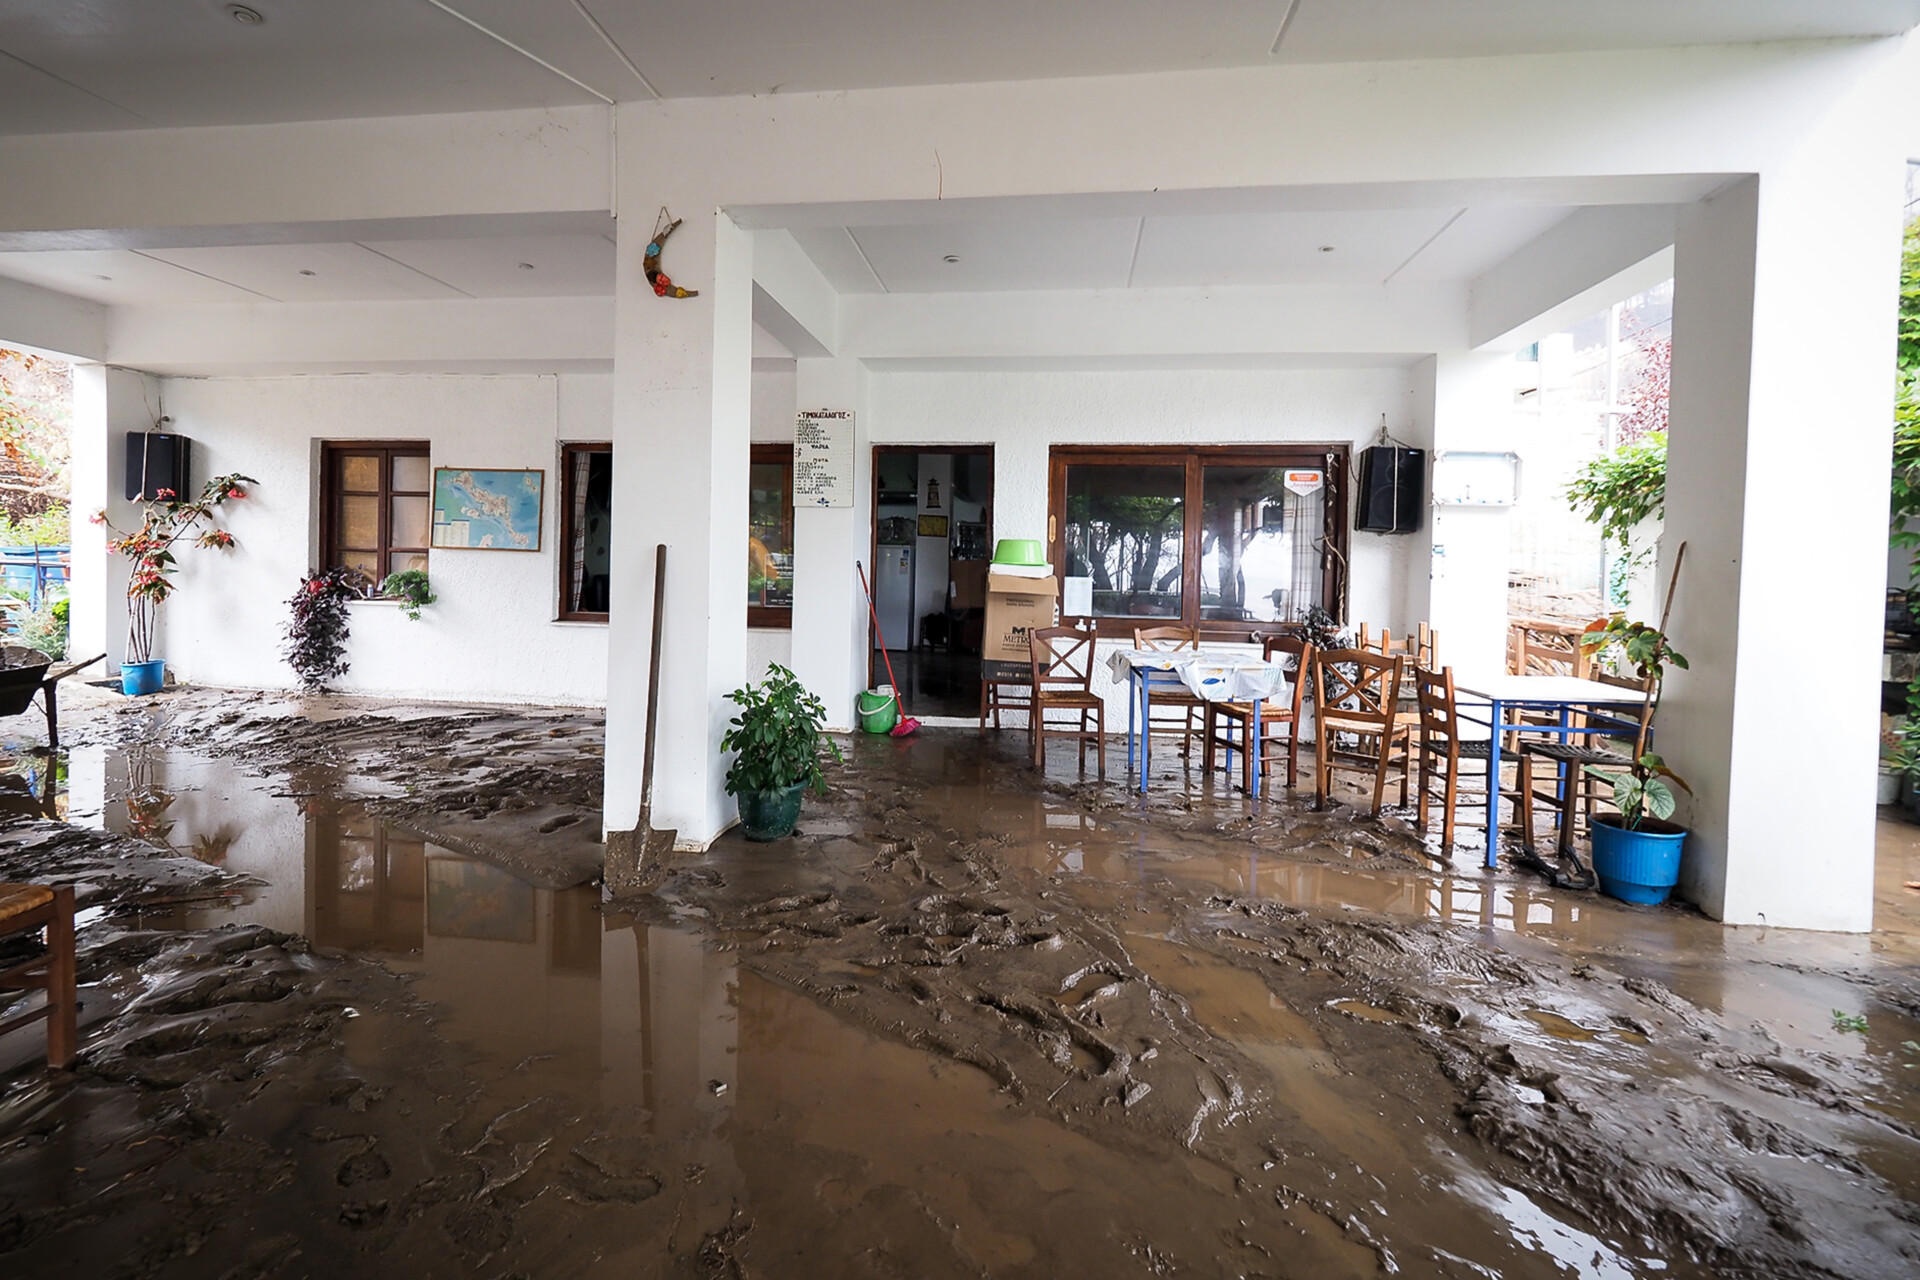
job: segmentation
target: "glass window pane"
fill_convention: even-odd
[[[390,546],[423,548],[429,545],[430,512],[430,499],[426,496],[411,497],[402,496],[391,498]]]
[[[418,455],[392,457],[391,489],[395,491],[425,493],[431,489],[431,477],[430,458]]]
[[[341,485],[343,490],[362,492],[377,492],[379,488],[380,459],[378,455],[350,455],[341,457]]]
[[[789,491],[791,478],[791,463],[753,463],[750,468],[750,486],[748,570],[748,597],[750,606],[790,608],[792,603],[793,568],[792,522]]]
[[[359,571],[364,577],[369,588],[382,579],[379,570],[379,557],[377,553],[348,551],[341,556],[340,566]]]
[[[397,573],[412,570],[428,570],[428,555],[423,552],[397,552],[389,556],[389,573]]]
[[[1180,617],[1181,609],[1184,525],[1185,468],[1181,465],[1076,464],[1066,470],[1065,576],[1092,578],[1093,613],[1103,617]]]
[[[574,452],[569,476],[568,537],[569,580],[565,585],[570,612],[603,613],[609,610],[612,452],[596,450]]]
[[[379,547],[379,523],[380,501],[377,497],[346,496],[341,499],[339,541],[341,548],[374,550]]]
[[[1241,622],[1296,621],[1320,603],[1323,580],[1321,556],[1325,478],[1323,468],[1206,467],[1202,474],[1203,496],[1201,603],[1201,619]]]

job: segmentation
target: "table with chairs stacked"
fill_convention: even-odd
[[[1402,636],[1361,625],[1350,647],[1316,647],[1303,627],[1280,626],[1256,637],[1260,650],[1207,644],[1197,627],[1163,626],[1135,629],[1131,648],[1114,647],[1103,657],[1114,682],[1128,684],[1128,767],[1140,792],[1147,790],[1153,737],[1176,737],[1184,763],[1198,740],[1204,772],[1224,766],[1249,796],[1258,796],[1277,772],[1287,789],[1296,785],[1303,745],[1310,745],[1316,803],[1324,804],[1340,774],[1354,777],[1376,815],[1392,790],[1400,806],[1414,805],[1420,831],[1439,808],[1442,846],[1450,851],[1466,804],[1484,804],[1485,865],[1497,866],[1501,804],[1507,802],[1524,857],[1551,872],[1535,848],[1536,809],[1551,813],[1557,855],[1575,862],[1574,835],[1608,804],[1594,769],[1625,768],[1635,743],[1645,741],[1651,707],[1646,682],[1597,670],[1578,640],[1600,623],[1517,625],[1505,672],[1458,677],[1440,661],[1438,633],[1424,623]],[[1076,738],[1083,772],[1090,744],[1105,778],[1105,699],[1092,687],[1097,639],[1090,620],[1032,633],[1030,744],[1036,768],[1043,766],[1047,737]]]

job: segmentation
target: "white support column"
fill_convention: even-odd
[[[614,573],[611,592],[604,820],[609,831],[634,829],[641,798],[655,545],[669,546],[653,827],[677,829],[682,846],[704,847],[736,818],[734,802],[725,792],[719,741],[733,708],[724,695],[743,682],[746,622],[743,570],[747,521],[752,342],[752,238],[709,200],[690,190],[663,191],[637,142],[622,165],[622,209],[650,211],[621,218],[618,235],[614,396]],[[676,281],[700,293],[691,299],[656,298],[643,275],[642,258],[662,196],[685,221],[666,245],[663,264]]]
[[[1508,579],[1510,509],[1503,506],[1473,507],[1441,506],[1429,508],[1431,570],[1425,616],[1439,634],[1439,660],[1464,675],[1494,673],[1504,669]],[[1432,377],[1431,466],[1447,451],[1506,451],[1512,447],[1513,356],[1506,352],[1443,352],[1421,366],[1416,380]],[[1423,411],[1427,393],[1424,384],[1418,388]]]
[[[1874,787],[1902,166],[1871,112],[1837,112],[1774,166],[1683,212],[1677,241],[1670,449],[1659,586],[1663,593],[1679,544],[1688,544],[1669,630],[1692,667],[1670,679],[1657,727],[1660,751],[1694,788],[1680,812],[1692,832],[1682,867],[1682,893],[1724,922],[1855,931],[1871,929],[1874,859]]]
[[[71,440],[71,508],[73,515],[71,562],[69,655],[77,659],[105,652],[109,670],[118,666],[124,655],[127,627],[126,587],[129,563],[107,551],[108,531],[90,518],[102,510],[123,529],[137,524],[136,507],[124,500],[120,467],[123,435],[152,427],[148,402],[158,403],[158,389],[141,373],[89,363],[74,364]]]
[[[793,671],[826,705],[829,728],[849,731],[854,725],[855,695],[866,687],[867,605],[854,565],[859,560],[872,575],[869,533],[871,452],[865,420],[863,373],[857,361],[844,358],[801,358],[796,361],[796,408],[854,410],[854,496],[851,508],[795,508],[795,578],[792,643]]]

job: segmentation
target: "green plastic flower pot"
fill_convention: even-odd
[[[862,730],[872,734],[886,734],[894,728],[898,721],[899,711],[897,699],[894,695],[868,692],[857,695],[856,706]]]
[[[748,791],[739,793],[737,800],[743,833],[749,841],[764,842],[780,839],[791,834],[798,820],[805,783],[800,783],[788,788],[768,791]]]

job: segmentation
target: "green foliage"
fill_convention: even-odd
[[[1644,753],[1632,764],[1628,772],[1614,772],[1592,765],[1585,766],[1588,773],[1612,784],[1612,802],[1620,810],[1623,829],[1637,830],[1645,817],[1663,820],[1671,817],[1678,804],[1670,783],[1691,793],[1690,786],[1665,765],[1661,757],[1653,753]]]
[[[428,574],[422,570],[408,570],[390,574],[380,583],[379,592],[381,596],[398,600],[403,604],[403,612],[409,620],[417,621],[421,618],[420,608],[435,602],[437,598],[430,589]]]
[[[71,537],[71,512],[65,504],[59,504],[41,512],[16,519],[0,512],[0,546],[64,546],[69,544]]]
[[[1646,817],[1665,821],[1676,809],[1675,785],[1691,793],[1691,787],[1665,764],[1661,756],[1645,750],[1645,741],[1635,742],[1636,755],[1625,772],[1614,772],[1590,765],[1586,771],[1612,784],[1614,805],[1621,811],[1623,828],[1636,831]],[[1580,645],[1598,657],[1619,653],[1641,678],[1653,682],[1647,696],[1656,702],[1668,666],[1685,670],[1689,665],[1685,656],[1672,649],[1662,630],[1645,623],[1628,621],[1624,614],[1614,614],[1604,626],[1583,634]]]
[[[1682,670],[1689,668],[1687,659],[1671,647],[1665,635],[1657,628],[1644,623],[1628,621],[1622,612],[1610,617],[1604,627],[1584,633],[1580,645],[1599,659],[1619,652],[1642,679],[1663,680],[1667,663]]]
[[[44,599],[41,609],[27,616],[20,624],[18,638],[22,643],[43,653],[56,662],[66,657],[69,632],[69,602],[66,597]]]
[[[1586,463],[1567,486],[1565,496],[1584,519],[1599,526],[1607,539],[1625,551],[1636,528],[1647,519],[1663,519],[1667,455],[1667,433],[1655,432]]]
[[[1834,1026],[1837,1031],[1864,1034],[1869,1030],[1868,1019],[1863,1015],[1850,1015],[1836,1009],[1831,1011]]]
[[[827,789],[820,765],[820,747],[823,742],[836,760],[841,759],[838,747],[822,732],[825,716],[824,705],[786,668],[775,663],[763,684],[748,684],[726,696],[742,709],[732,720],[722,740],[721,751],[737,753],[725,777],[726,791],[733,795],[751,791],[779,791],[804,782],[823,795]]]
[[[339,567],[308,573],[289,602],[291,616],[284,633],[286,641],[284,652],[305,690],[324,693],[329,682],[349,670],[346,648],[350,626],[348,602],[360,597],[361,576],[354,570]]]
[[[1898,329],[1897,368],[1904,375],[1920,374],[1920,218],[1906,228],[1903,250]]]
[[[257,483],[249,476],[233,473],[207,480],[197,498],[189,500],[172,489],[157,489],[155,499],[140,504],[141,526],[131,532],[119,529],[101,511],[92,518],[111,532],[108,549],[134,562],[127,586],[130,619],[126,659],[132,663],[151,660],[156,614],[176,588],[172,578],[178,567],[174,546],[204,525],[191,544],[206,549],[232,549],[236,544],[232,534],[214,523],[214,511],[228,502],[244,499],[247,485]]]

